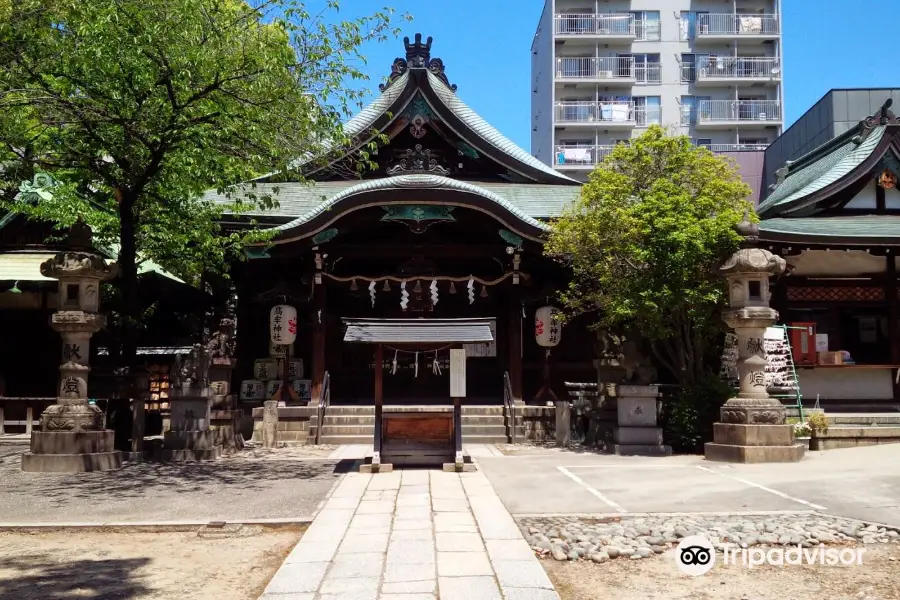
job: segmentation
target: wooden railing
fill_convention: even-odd
[[[326,371],[323,379],[322,390],[317,408],[317,418],[315,440],[316,445],[320,445],[321,433],[323,428],[326,411],[330,404],[330,373]]]
[[[40,425],[40,410],[38,413],[38,419],[35,419],[34,410],[35,406],[45,406],[56,402],[57,398],[33,397],[12,397],[0,396],[0,435],[6,434],[6,426],[19,426],[24,425],[26,434],[30,435],[35,425]],[[6,415],[5,406],[14,404],[24,404],[25,408],[25,420],[6,420]]]
[[[510,444],[516,444],[516,428],[517,426],[515,408],[515,400],[513,395],[510,376],[508,371],[506,371],[503,376],[504,380],[504,402],[510,421]]]

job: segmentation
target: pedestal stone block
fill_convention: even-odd
[[[657,385],[619,385],[617,391],[617,426],[613,432],[614,443],[610,445],[610,449],[614,454],[627,455],[667,456],[671,454],[671,448],[664,445],[662,429],[658,427],[657,410],[659,392]]]
[[[627,456],[668,456],[672,454],[671,447],[660,444],[611,444],[610,449],[613,454]]]
[[[99,453],[61,454],[34,454],[30,452],[24,453],[22,457],[22,470],[28,472],[45,472],[68,473],[106,471],[121,468],[123,463],[122,453],[118,451]]]
[[[719,443],[732,444],[742,446],[790,446],[795,443],[792,425],[751,425],[724,423],[714,423],[714,440]]]
[[[95,454],[115,451],[114,444],[114,432],[110,430],[101,430],[99,431],[36,431],[32,433],[30,449],[33,454]]]
[[[176,461],[212,460],[218,459],[223,442],[222,432],[211,428],[211,399],[208,391],[197,388],[192,390],[176,390],[176,395],[170,398],[171,414],[171,430],[164,432],[164,442],[161,456],[163,460]]]
[[[663,445],[663,433],[662,428],[656,427],[620,427],[615,430],[614,435],[614,442],[617,444],[654,445]]]
[[[801,444],[795,444],[787,446],[747,446],[729,445],[712,442],[704,445],[704,453],[707,460],[716,461],[742,463],[787,462],[796,462],[802,460],[805,454],[805,446]]]

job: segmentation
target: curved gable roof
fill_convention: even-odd
[[[469,131],[456,131],[459,136],[469,139],[469,135],[474,134],[482,144],[469,140],[474,147],[489,145],[501,154],[527,166],[548,176],[552,182],[581,184],[579,182],[564,175],[553,169],[539,160],[507,138],[462,101],[442,80],[426,69],[427,79],[430,89],[434,92],[433,96],[439,99],[442,105],[454,115]],[[432,108],[440,111],[440,107],[432,106]]]
[[[857,142],[855,136],[822,157],[802,166],[799,170],[790,174],[758,208],[758,213],[761,217],[772,216],[804,207],[811,203],[807,199],[850,174],[866,161],[875,152],[882,140],[886,130],[886,126],[878,126],[861,143]]]
[[[463,192],[452,200],[439,202],[439,204],[467,207],[491,214],[510,229],[530,239],[537,240],[549,229],[547,225],[533,218],[499,195],[473,183],[430,174],[408,174],[364,181],[343,190],[319,204],[316,208],[289,222],[271,229],[277,233],[272,243],[282,244],[314,235],[347,213],[374,205],[399,204],[423,204],[421,197],[414,200],[393,199],[389,201],[376,201],[366,202],[361,196],[378,192],[406,190],[439,190]],[[484,202],[476,202],[466,200],[466,196],[474,196]]]

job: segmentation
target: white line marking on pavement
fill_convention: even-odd
[[[684,512],[638,512],[628,513],[628,518],[637,518],[666,516],[670,517],[689,516],[758,516],[781,515],[808,515],[817,514],[818,511],[806,509],[797,510],[753,511],[714,511]],[[514,513],[513,518],[544,518],[565,517],[589,519],[619,518],[621,513]]]
[[[586,489],[590,493],[608,505],[615,509],[620,513],[627,513],[627,511],[619,505],[606,497],[605,495],[587,484],[581,479],[566,469],[565,467],[557,466],[558,470],[565,475]]]
[[[672,465],[668,464],[648,465],[627,465],[619,464],[617,465],[568,465],[562,468],[571,469],[578,468],[582,469],[603,468],[641,469],[653,469],[664,468],[668,469],[677,468],[690,468],[695,465]]]
[[[809,502],[799,498],[794,497],[784,493],[753,482],[745,479],[724,474],[704,466],[698,466],[695,468],[740,482],[746,485],[766,491],[780,497],[802,504],[806,505],[818,510],[827,510],[826,507]]]

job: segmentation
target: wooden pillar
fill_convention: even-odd
[[[1,402],[0,405],[0,435],[6,434],[5,433],[5,423],[4,406]]]
[[[382,418],[383,396],[383,346],[377,343],[375,351],[374,393],[375,415],[373,447],[373,464],[380,463],[380,457],[382,442]]]
[[[515,297],[511,297],[509,302],[508,325],[509,329],[508,336],[508,350],[509,354],[508,369],[513,399],[517,403],[522,403],[522,311],[521,306]]]
[[[888,315],[888,332],[891,362],[894,365],[900,365],[900,331],[898,331],[898,320],[900,320],[900,305],[898,305],[897,282],[897,269],[894,255],[889,253],[886,256],[886,270],[885,299],[887,303]],[[893,391],[893,398],[895,402],[900,401],[900,385],[894,376]]]
[[[26,407],[26,434],[30,436],[32,434],[33,426],[33,406],[29,403]]]
[[[326,367],[325,363],[326,357],[325,347],[326,341],[326,317],[325,313],[326,303],[326,285],[324,279],[315,285],[312,307],[313,331],[312,370],[312,400],[317,406],[321,399],[322,389]]]

